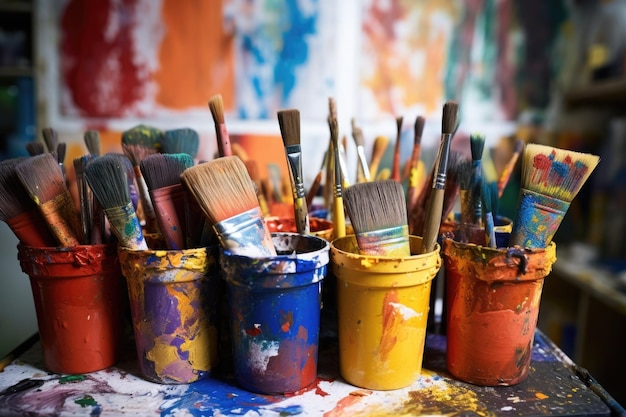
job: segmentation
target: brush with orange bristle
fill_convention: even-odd
[[[145,221],[145,230],[149,233],[158,233],[158,224],[152,202],[150,198],[148,189],[140,169],[141,160],[150,155],[157,153],[160,149],[163,133],[160,129],[145,125],[139,125],[122,132],[122,150],[131,162],[135,175],[135,179],[138,189],[139,198]]]
[[[523,151],[525,142],[521,139],[517,139],[515,143],[513,153],[503,169],[497,183],[498,195],[499,199],[501,197],[505,189],[514,170],[519,157]]]
[[[509,246],[519,245],[525,248],[544,248],[548,246],[561,223],[573,199],[578,193],[598,164],[600,159],[595,155],[571,151],[538,144],[527,144],[523,152],[522,179],[517,212],[509,242]]]
[[[181,181],[188,192],[193,196],[212,225],[221,246],[235,254],[253,257],[262,257],[275,256],[276,253],[267,224],[264,219],[258,200],[254,185],[243,162],[237,156],[224,156],[186,169],[181,175]]]
[[[380,164],[389,144],[389,138],[385,136],[377,136],[374,141],[371,155],[369,168],[370,170],[370,175],[371,179],[375,179],[377,177]]]
[[[218,151],[219,157],[228,156],[233,156],[229,135],[225,121],[224,114],[224,109],[222,96],[219,93],[210,98],[209,103],[209,107],[214,121],[217,139]]]
[[[15,166],[16,172],[25,189],[36,204],[43,216],[47,221],[52,232],[57,239],[60,246],[69,247],[80,245],[83,240],[81,223],[79,214],[76,209],[74,202],[68,189],[62,172],[55,154],[50,152],[28,158]]]

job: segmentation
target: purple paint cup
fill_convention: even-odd
[[[145,250],[137,251],[119,247],[120,266],[127,282],[137,353],[142,376],[149,381],[166,384],[177,384],[190,383],[206,377],[216,364],[218,357],[218,329],[217,308],[221,282],[217,258],[217,247],[176,250]]]
[[[316,380],[317,370],[322,281],[325,277],[329,258],[329,242],[318,237],[293,233],[276,233],[271,235],[278,255],[273,257],[255,258],[235,254],[225,249],[221,250],[220,263],[223,274],[228,286],[235,379],[240,386],[249,391],[265,394],[278,394],[296,392],[310,385]]]

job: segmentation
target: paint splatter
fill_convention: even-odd
[[[88,395],[84,395],[83,397],[74,401],[77,405],[78,404],[82,407],[93,406],[97,406],[98,404],[94,398],[92,396]]]

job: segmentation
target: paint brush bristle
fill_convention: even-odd
[[[14,217],[25,211],[28,211],[36,208],[35,202],[30,198],[16,173],[15,169],[16,165],[27,159],[27,157],[20,157],[16,158],[8,159],[0,161],[0,220],[5,221]]]
[[[595,155],[571,151],[538,144],[527,144],[523,155],[522,188],[538,193],[551,196],[563,201],[571,202],[578,193],[601,159]]]
[[[231,156],[214,159],[187,169],[181,175],[181,181],[200,205],[212,224],[225,220],[259,206],[254,184],[249,175],[244,163],[237,156]]]
[[[48,152],[56,152],[59,140],[58,139],[58,135],[56,130],[50,127],[45,127],[47,128],[42,129],[42,135],[47,148]]]
[[[121,140],[123,152],[129,159],[133,165],[138,167],[142,159],[149,155],[156,153],[160,150],[163,134],[163,132],[159,129],[151,126],[143,125],[138,125],[123,132]]]
[[[98,200],[104,209],[123,206],[131,203],[127,168],[120,157],[114,154],[105,154],[92,160],[87,166],[85,172],[85,176],[94,195]]]
[[[219,93],[210,98],[208,105],[213,118],[216,132],[218,148],[218,154],[220,157],[233,155],[229,136],[224,117],[224,109],[222,96]]]
[[[164,131],[162,142],[162,147],[161,152],[171,154],[177,154],[184,153],[189,154],[193,159],[197,156],[199,145],[199,135],[196,130],[189,128],[181,128],[177,129],[173,129]]]
[[[101,156],[101,141],[99,132],[95,130],[87,130],[84,134],[84,141],[88,151],[91,155],[96,156]]]
[[[285,147],[289,146],[300,145],[300,112],[296,109],[290,109],[286,110],[277,111],[278,122],[283,142]]]
[[[442,134],[453,134],[457,128],[458,122],[458,110],[459,106],[457,101],[451,100],[445,103],[443,107],[442,122]]]
[[[26,149],[27,151],[30,156],[34,156],[39,155],[45,152],[45,146],[42,142],[36,141],[32,141],[26,144]]]
[[[211,113],[215,124],[220,124],[225,123],[224,114],[224,109],[222,96],[220,94],[216,94],[210,98],[208,103],[209,107]]]
[[[471,133],[470,136],[470,146],[471,156],[473,161],[480,161],[483,155],[485,142],[485,135],[478,133]]]
[[[193,161],[192,156],[186,153],[170,154],[157,153],[144,158],[141,162],[140,167],[146,182],[148,189],[151,190],[167,187],[173,185],[180,184],[180,176],[185,169],[193,166]]]
[[[400,162],[401,142],[402,128],[403,120],[403,116],[396,117],[396,140],[394,150],[392,168],[391,177],[393,180],[400,181]]]

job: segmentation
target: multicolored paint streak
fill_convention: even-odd
[[[136,251],[120,249],[120,265],[127,282],[138,358],[142,376],[148,380],[166,384],[190,383],[207,376],[217,361],[217,300],[222,294],[216,294],[218,277],[216,253],[211,249],[200,248],[171,251]]]

